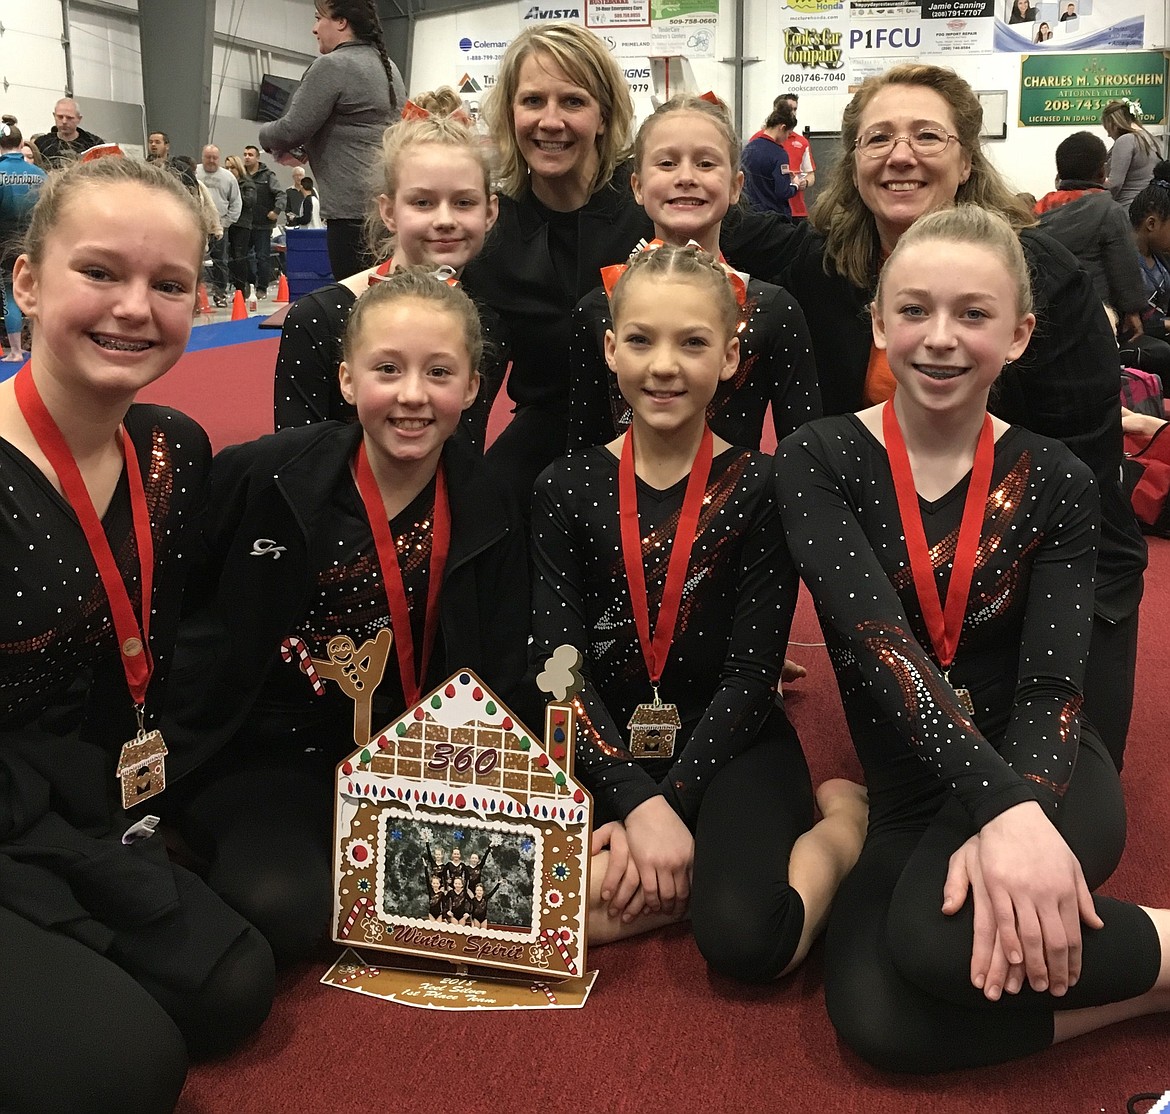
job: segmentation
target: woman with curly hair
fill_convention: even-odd
[[[1031,272],[1037,327],[1025,351],[1002,371],[991,407],[997,417],[1064,442],[1094,471],[1100,489],[1102,526],[1095,596],[1096,614],[1086,676],[1085,707],[1120,769],[1132,705],[1138,609],[1146,560],[1145,545],[1118,479],[1122,455],[1118,386],[1119,362],[1113,332],[1088,278],[1068,250],[1034,227],[1036,220],[988,160],[981,145],[982,107],[970,85],[952,71],[925,64],[904,64],[866,80],[843,113],[842,138],[845,152],[812,210],[813,234],[803,237],[779,268],[781,282],[802,305],[812,336],[824,413],[843,414],[889,399],[895,385],[883,352],[873,346],[867,311],[885,260],[914,222],[931,211],[967,202],[1003,216],[1017,233]]]

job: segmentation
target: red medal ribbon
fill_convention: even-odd
[[[938,662],[944,671],[949,668],[954,658],[966,609],[986,503],[990,490],[994,456],[993,420],[986,414],[979,436],[966,498],[944,607],[941,602],[930,557],[906,446],[892,401],[885,403],[882,417],[883,431],[913,578],[920,607]]]
[[[437,632],[439,612],[438,602],[450,544],[450,512],[442,463],[436,471],[432,539],[422,653],[416,673],[413,636],[408,603],[394,539],[387,518],[381,493],[369,462],[363,441],[358,450],[355,466],[356,483],[363,502],[373,537],[388,601],[403,693],[408,707],[418,703]]]
[[[657,686],[662,674],[673,638],[690,556],[692,551],[713,456],[713,436],[706,425],[689,476],[667,569],[667,574],[654,632],[651,637],[645,573],[642,558],[634,462],[633,427],[627,431],[619,466],[619,509],[622,552],[636,628],[652,685]]]
[[[124,426],[119,427],[119,440],[129,487],[133,529],[137,547],[142,593],[142,617],[140,625],[104,530],[76,461],[55,421],[42,400],[32,375],[30,361],[17,375],[14,382],[16,400],[36,443],[54,470],[66,499],[79,521],[107,597],[129,691],[140,714],[154,667],[148,644],[154,568],[153,541],[142,476],[136,458],[125,449],[129,439]]]

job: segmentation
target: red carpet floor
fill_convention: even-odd
[[[323,949],[320,960],[284,974],[271,1018],[246,1048],[227,1061],[194,1067],[178,1109],[185,1114],[424,1112],[671,1112],[845,1111],[870,1114],[1068,1112],[1122,1114],[1128,1095],[1170,1088],[1170,1017],[1137,1020],[999,1068],[921,1079],[876,1073],[839,1045],[824,1010],[819,949],[795,978],[758,991],[710,977],[685,927],[593,951],[589,959],[601,973],[585,1009],[537,1014],[449,1013],[413,1010],[318,985],[338,949]],[[1105,892],[1170,906],[1166,801],[1170,796],[1170,766],[1166,754],[1162,613],[1170,607],[1170,542],[1153,541],[1143,616],[1137,701],[1124,780],[1131,817],[1126,857]],[[150,394],[200,418],[218,446],[271,429],[271,373],[275,341],[263,340],[189,355]],[[857,773],[826,654],[820,646],[792,648],[792,656],[809,666],[809,677],[791,690],[789,707],[808,751],[815,780]],[[802,598],[793,642],[819,643],[821,638],[807,598]]]

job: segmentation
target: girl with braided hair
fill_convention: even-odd
[[[696,246],[665,245],[634,255],[611,294],[612,327],[605,334],[605,357],[633,414],[629,430],[608,443],[572,452],[546,469],[537,483],[532,514],[534,565],[533,660],[543,661],[557,645],[576,645],[585,656],[575,749],[577,774],[595,799],[588,929],[591,946],[690,916],[697,944],[714,971],[750,982],[768,981],[798,966],[824,922],[832,895],[860,852],[865,829],[866,802],[862,787],[834,778],[815,794],[824,820],[814,825],[814,796],[801,744],[775,694],[798,586],[771,491],[771,458],[755,450],[734,447],[709,427],[706,413],[720,383],[736,374],[740,356],[739,309],[729,278],[714,256]]]
[[[382,132],[398,115],[405,101],[405,88],[398,70],[387,54],[374,0],[317,0],[313,30],[321,55],[309,66],[283,117],[260,128],[260,144],[285,166],[310,162],[321,194],[321,214],[325,221],[331,269],[335,276],[349,276],[369,265],[361,240],[367,199],[364,188],[380,151]]]
[[[632,193],[653,223],[655,240],[682,246],[693,241],[718,257],[722,223],[739,201],[744,182],[739,139],[723,103],[684,92],[663,103],[642,124],[635,140],[631,179]],[[741,319],[739,363],[735,375],[719,384],[707,413],[712,430],[734,445],[759,447],[769,404],[777,441],[822,413],[811,341],[802,312],[783,288],[738,272],[735,277]],[[631,412],[604,360],[604,335],[612,324],[604,285],[599,285],[579,302],[574,312],[570,365],[569,447],[608,442],[628,426]]]

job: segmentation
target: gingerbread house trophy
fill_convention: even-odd
[[[491,968],[538,977],[544,984],[585,975],[585,922],[592,800],[572,776],[573,698],[580,684],[577,651],[562,646],[550,660],[538,681],[555,699],[547,708],[544,741],[527,728],[470,669],[458,672],[366,742],[359,737],[356,750],[336,768],[333,939],[357,949],[421,957],[451,976]],[[375,967],[349,965],[369,975]]]

